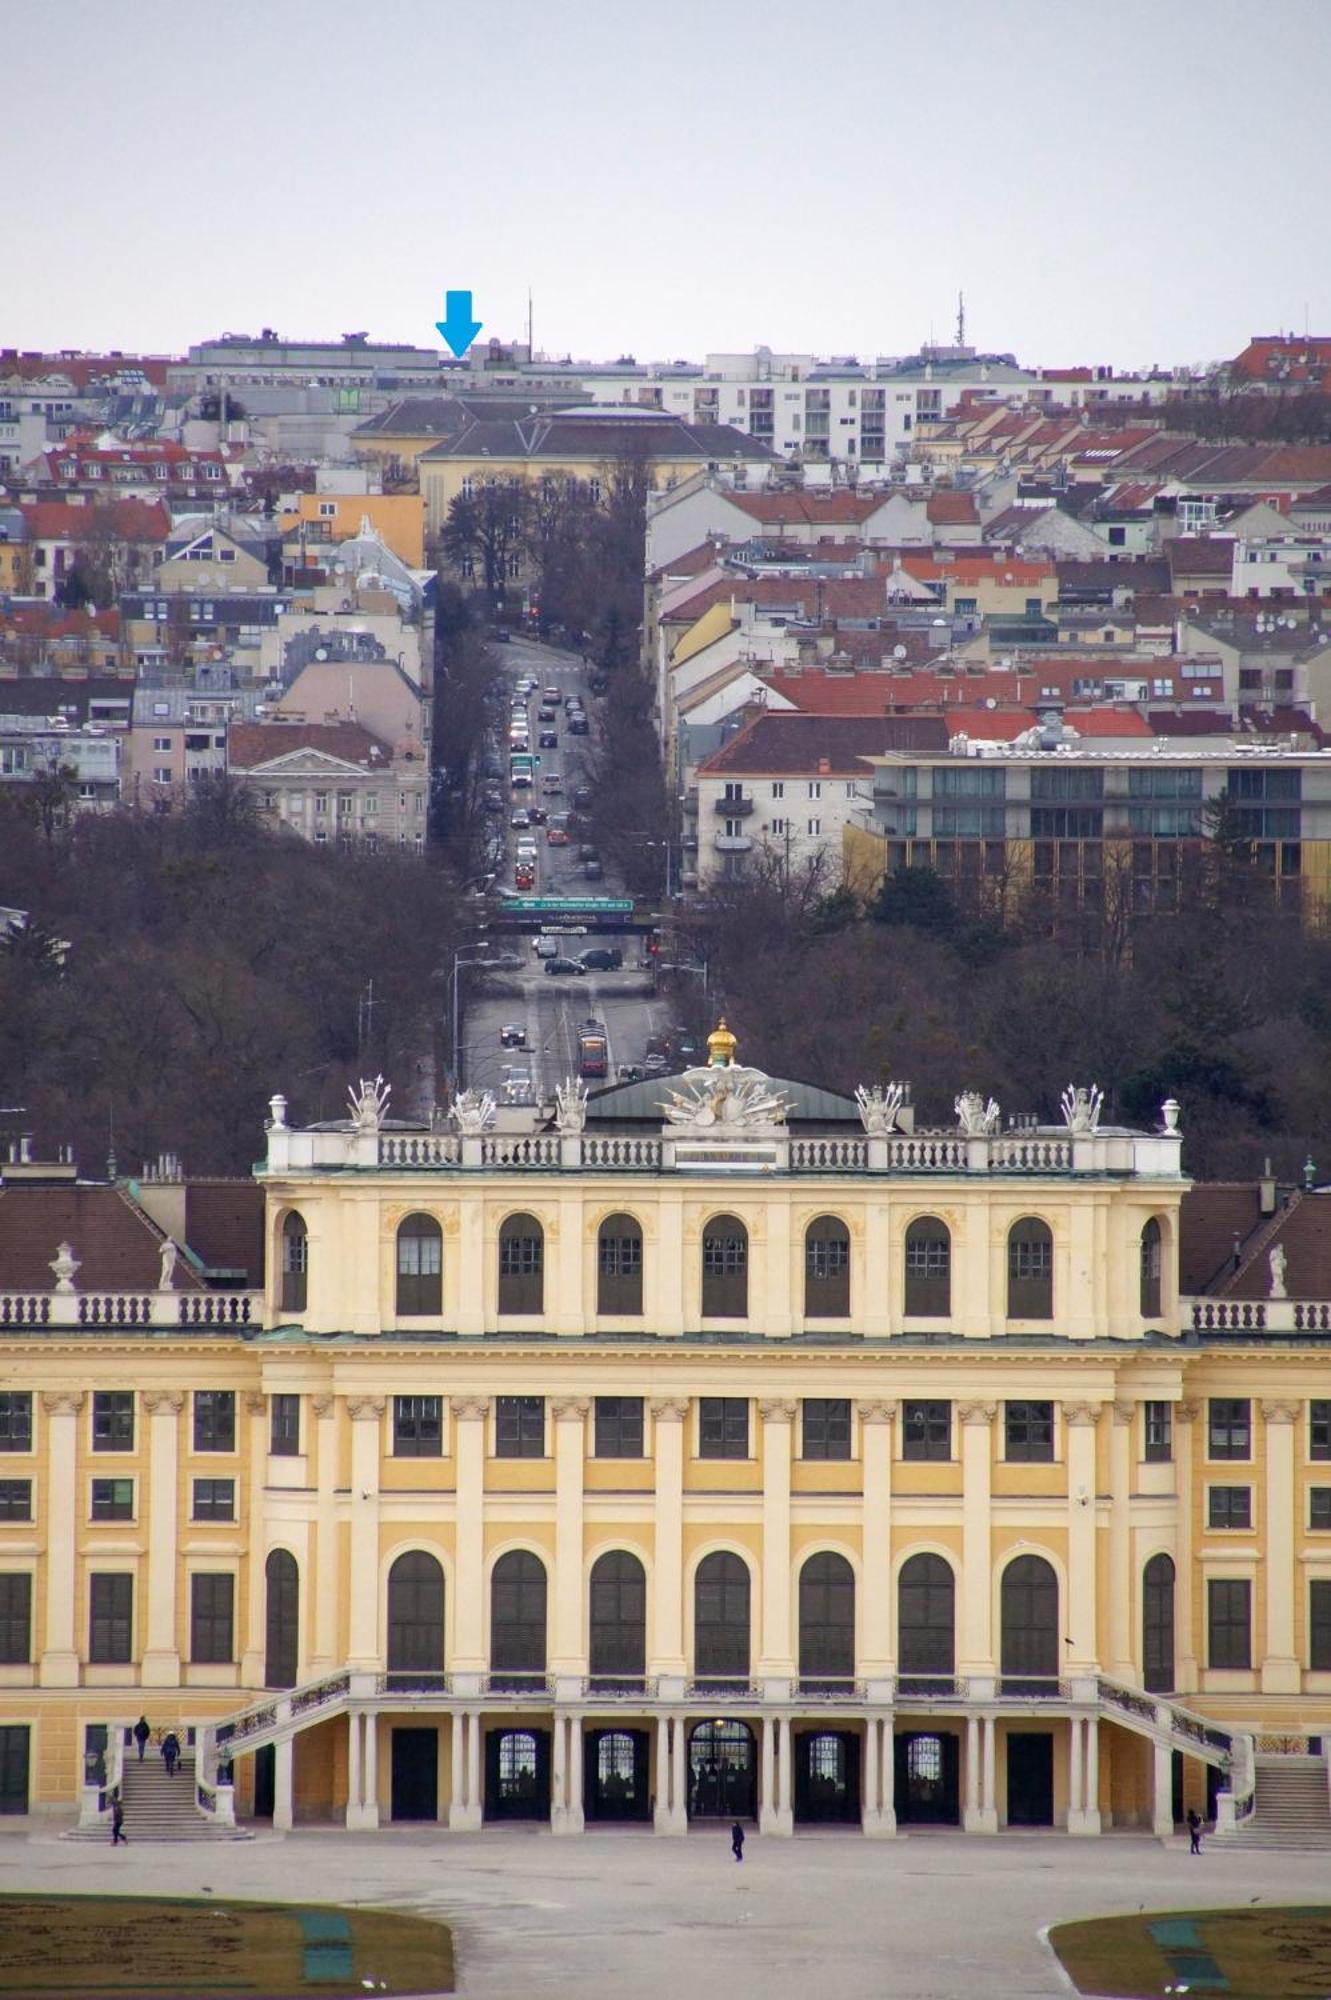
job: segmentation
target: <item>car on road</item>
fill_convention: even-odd
[[[542,691],[542,700],[547,703],[558,704],[561,698],[561,690],[555,685],[546,685]]]
[[[644,1073],[641,1065],[634,1063],[625,1063],[617,1066],[617,1082],[622,1083],[629,1083],[641,1081]]]
[[[560,955],[546,958],[544,969],[547,975],[560,976],[585,976],[586,969],[578,960]]]
[[[495,628],[491,633],[491,643],[501,645],[507,645],[511,643],[511,633],[505,628]]]
[[[551,723],[556,720],[558,711],[553,705],[543,704],[539,707],[537,719],[539,724],[543,725]]]
[[[505,952],[478,962],[483,970],[507,972],[521,972],[524,968],[524,961],[517,953]]]
[[[562,794],[564,788],[562,778],[558,773],[549,773],[543,778],[542,787],[544,794],[548,796],[554,796]]]
[[[524,1069],[511,1069],[504,1082],[502,1095],[507,1103],[527,1103],[532,1100],[533,1094],[531,1073]]]
[[[594,844],[588,843],[579,844],[577,859],[581,862],[586,862],[600,859],[599,850]]]
[[[515,889],[518,894],[529,894],[535,887],[535,867],[520,861],[515,867],[514,876]]]
[[[575,714],[568,719],[568,730],[571,735],[584,736],[589,734],[589,725],[585,715]]]
[[[535,954],[539,959],[548,960],[560,955],[560,947],[559,942],[555,937],[548,935],[538,935],[534,941],[534,948]]]
[[[566,828],[551,824],[548,828],[546,835],[547,844],[552,847],[562,847],[570,845],[570,836]]]
[[[508,1048],[526,1048],[526,1027],[518,1023],[505,1023],[500,1030],[499,1038],[501,1047]]]
[[[547,818],[546,810],[538,805],[532,804],[527,809],[531,825],[536,826],[545,825]]]
[[[621,949],[605,947],[594,947],[579,953],[579,960],[587,971],[609,971],[623,968],[623,955]]]
[[[604,876],[603,865],[599,859],[586,861],[583,865],[583,876],[586,881],[601,881]]]
[[[558,734],[552,729],[543,729],[538,732],[538,749],[557,749],[559,742]]]
[[[645,1076],[653,1076],[665,1073],[670,1066],[666,1055],[656,1051],[646,1054],[643,1065],[643,1072]]]
[[[510,826],[516,829],[529,827],[531,823],[530,814],[525,808],[518,808],[510,815]]]
[[[590,811],[593,803],[593,796],[589,787],[580,785],[575,788],[572,797],[573,807],[580,811]]]

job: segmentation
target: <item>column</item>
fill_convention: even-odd
[[[648,1672],[679,1681],[677,1697],[682,1697],[685,1668],[682,1621],[682,1540],[684,1423],[688,1413],[688,1399],[669,1397],[653,1399],[651,1406],[654,1428],[655,1493],[654,1522],[654,1653]]]
[[[982,1719],[983,1802],[979,1812],[982,1823],[975,1831],[998,1832],[998,1813],[996,1793],[996,1720],[991,1714]]]
[[[347,1666],[374,1670],[381,1666],[379,1639],[379,1485],[382,1421],[387,1401],[382,1395],[352,1395],[347,1404],[352,1423],[351,1479],[350,1620]]]
[[[793,1736],[790,1717],[782,1715],[777,1718],[777,1765],[778,1801],[776,1814],[770,1830],[774,1835],[787,1836],[793,1834],[792,1783],[792,1756]]]
[[[1067,1831],[1072,1834],[1082,1831],[1084,1796],[1082,1745],[1082,1717],[1073,1715],[1070,1724],[1069,1753],[1069,1787],[1067,1817]]]
[[[361,1718],[358,1712],[349,1711],[347,1716],[348,1728],[348,1793],[346,1809],[346,1826],[352,1828],[358,1824],[358,1816],[362,1808],[361,1742],[362,1738]]]
[[[489,1399],[484,1397],[454,1397],[451,1401],[456,1479],[455,1577],[453,1674],[476,1677],[474,1687],[469,1683],[466,1691],[479,1693],[479,1677],[486,1671],[487,1651],[484,1627],[484,1470]]]
[[[324,1392],[311,1397],[311,1409],[317,1422],[317,1487],[315,1560],[309,1567],[306,1583],[307,1601],[313,1597],[313,1638],[310,1667],[314,1673],[330,1671],[338,1660],[337,1616],[338,1612],[337,1578],[339,1574],[336,1516],[336,1398]]]
[[[1261,1407],[1265,1430],[1266,1464],[1265,1491],[1266,1528],[1265,1601],[1265,1640],[1261,1671],[1262,1692],[1291,1694],[1300,1692],[1301,1671],[1294,1644],[1295,1573],[1294,1550],[1295,1528],[1294,1426],[1300,1406],[1292,1401],[1262,1400]]]
[[[1096,1437],[1101,1404],[1092,1402],[1067,1402],[1063,1403],[1067,1464],[1067,1534],[1068,1598],[1065,1636],[1073,1643],[1065,1648],[1067,1670],[1072,1673],[1093,1673],[1099,1669],[1096,1624],[1096,1530],[1097,1502]]]
[[[78,1686],[79,1661],[75,1635],[75,1560],[78,1536],[76,1472],[78,1452],[77,1423],[85,1398],[81,1391],[42,1392],[41,1401],[47,1428],[48,1491],[46,1531],[46,1600],[45,1639],[38,1675],[42,1686]],[[174,1572],[174,1513],[170,1545],[173,1576]],[[173,1680],[179,1679],[178,1664]]]
[[[878,1806],[880,1722],[878,1716],[870,1715],[865,1726],[862,1780],[862,1831],[867,1835],[875,1835],[880,1831]]]
[[[992,1568],[990,1530],[991,1466],[991,1427],[997,1405],[991,1401],[969,1401],[960,1404],[963,1469],[963,1561],[959,1676],[993,1680],[995,1672],[991,1632]]]
[[[584,1740],[581,1714],[573,1714],[568,1718],[567,1779],[567,1800],[565,1809],[563,1831],[572,1834],[584,1831]]]
[[[455,1711],[451,1719],[450,1773],[450,1801],[448,1821],[450,1828],[458,1828],[462,1823],[464,1814],[466,1763],[466,1719],[464,1711]]]
[[[363,1800],[363,1825],[377,1827],[379,1822],[377,1756],[378,1746],[378,1713],[371,1712],[364,1717]]]
[[[147,1607],[146,1645],[142,1667],[144,1686],[179,1686],[181,1676],[177,1634],[177,1588],[178,1428],[185,1395],[174,1391],[144,1391],[140,1399],[150,1421],[149,1454],[148,1559],[146,1571]],[[53,1436],[51,1458],[52,1470],[60,1463]],[[48,1540],[55,1547],[57,1536],[54,1518]],[[72,1428],[69,1477],[73,1477]]]
[[[1161,1840],[1172,1839],[1174,1832],[1172,1774],[1172,1753],[1168,1744],[1152,1743],[1152,1833]]]
[[[1099,1803],[1099,1717],[1091,1714],[1085,1719],[1084,1804],[1085,1832],[1095,1834],[1101,1832],[1101,1817]]]
[[[294,1738],[287,1737],[278,1741],[274,1747],[274,1793],[273,1830],[290,1831],[294,1824],[293,1791]]]
[[[1177,1695],[1184,1696],[1198,1688],[1198,1663],[1195,1635],[1194,1595],[1194,1499],[1193,1484],[1194,1426],[1202,1407],[1198,1400],[1175,1404],[1175,1445],[1177,1489],[1177,1523],[1175,1611]]]
[[[682,1835],[687,1832],[688,1816],[688,1776],[686,1728],[684,1714],[677,1714],[669,1718],[670,1750],[670,1786],[668,1812],[669,1824],[657,1829],[672,1835]]]
[[[483,1811],[481,1776],[481,1744],[482,1734],[481,1711],[477,1709],[470,1712],[468,1742],[468,1793],[467,1810],[470,1822],[475,1829],[482,1825]]]
[[[1122,1681],[1140,1684],[1140,1673],[1134,1661],[1132,1642],[1132,1609],[1135,1599],[1131,1560],[1131,1479],[1134,1426],[1138,1405],[1130,1400],[1116,1400],[1112,1406],[1112,1421],[1109,1438],[1110,1458],[1110,1515],[1108,1533],[1108,1629],[1106,1653],[1109,1675]]]
[[[974,1831],[980,1808],[980,1730],[978,1717],[972,1714],[966,1717],[966,1746],[963,1821],[963,1831]]]
[[[482,1826],[482,1810],[480,1776],[480,1754],[481,1720],[479,1710],[466,1709],[456,1712],[453,1718],[451,1799],[448,1823],[452,1831],[477,1831]]]
[[[861,1671],[869,1687],[869,1698],[891,1698],[887,1686],[874,1691],[873,1682],[888,1683],[893,1672],[891,1495],[893,1442],[897,1403],[876,1399],[859,1401],[863,1474],[863,1601],[861,1617]]]
[[[796,1671],[791,1638],[791,1445],[796,1406],[792,1399],[761,1399],[758,1405],[763,1427],[762,1602],[762,1634],[757,1674],[763,1681],[792,1679]]]
[[[576,1699],[586,1670],[583,1640],[583,1492],[586,1418],[591,1404],[586,1396],[553,1399],[555,1475],[555,1539],[553,1639],[549,1668],[553,1676],[577,1682],[565,1692],[556,1688],[556,1699]]]
[[[566,1743],[567,1719],[563,1713],[556,1712],[553,1725],[552,1744],[551,1832],[560,1835],[566,1831],[567,1769]]]
[[[765,1833],[771,1831],[776,1811],[775,1784],[775,1718],[766,1715],[761,1718],[759,1830]]]
[[[266,1640],[264,1506],[268,1437],[268,1398],[262,1393],[248,1392],[241,1398],[248,1417],[249,1489],[247,1545],[248,1585],[246,1596],[245,1642],[241,1654],[241,1686],[260,1687],[264,1685]]]
[[[882,1751],[880,1763],[880,1835],[896,1832],[895,1797],[895,1733],[892,1715],[883,1718],[882,1733]]]

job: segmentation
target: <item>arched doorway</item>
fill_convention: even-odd
[[[491,1578],[491,1632],[490,1661],[492,1684],[510,1692],[545,1690],[547,1631],[547,1578],[544,1564],[534,1553],[519,1550],[510,1552],[497,1560]]]
[[[388,1577],[387,1629],[387,1670],[392,1674],[411,1677],[414,1686],[442,1690],[444,1686],[444,1575],[439,1562],[425,1551],[409,1551],[395,1560]]]
[[[503,1315],[539,1315],[543,1310],[544,1231],[540,1222],[528,1213],[517,1213],[505,1218],[499,1233],[498,1312]]]
[[[616,1212],[605,1219],[598,1229],[597,1286],[597,1311],[600,1316],[639,1316],[642,1312],[643,1290],[643,1240],[641,1226],[632,1215]]]
[[[733,1215],[723,1214],[712,1217],[704,1227],[702,1245],[701,1313],[704,1318],[746,1318],[748,1309],[747,1261],[749,1240],[746,1225]]]
[[[550,1813],[550,1733],[529,1728],[491,1729],[486,1735],[486,1773],[484,1817],[487,1821],[520,1820],[548,1820]]]
[[[646,1577],[642,1563],[630,1553],[618,1549],[601,1556],[593,1566],[590,1579],[589,1636],[589,1673],[594,1682],[640,1685],[645,1672]]]
[[[696,1569],[694,1589],[694,1672],[696,1681],[719,1683],[748,1682],[750,1667],[751,1594],[749,1568],[736,1553],[720,1550],[706,1557]]]
[[[821,1824],[857,1822],[860,1816],[860,1736],[852,1731],[813,1731],[794,1734],[794,1820],[801,1823]]]
[[[951,1566],[943,1557],[930,1553],[920,1553],[903,1564],[898,1583],[898,1689],[901,1694],[946,1695],[953,1690],[955,1667],[955,1580]]]
[[[265,1565],[266,1610],[265,1685],[269,1688],[287,1688],[296,1686],[298,1675],[299,1599],[299,1573],[295,1558],[288,1550],[274,1549],[268,1555]]]
[[[850,1235],[845,1223],[835,1215],[821,1215],[808,1225],[805,1236],[805,1278],[804,1311],[806,1317],[847,1317],[850,1312]]]
[[[1057,1577],[1051,1565],[1040,1556],[1029,1555],[1016,1558],[1004,1570],[1001,1588],[1001,1692],[1015,1696],[1055,1693],[1059,1677],[1059,1597]]]
[[[646,1730],[615,1728],[589,1731],[584,1747],[585,1816],[595,1820],[644,1821],[650,1817],[650,1736]]]
[[[925,1216],[916,1219],[908,1227],[905,1238],[904,1311],[906,1317],[947,1317],[950,1313],[950,1230],[939,1217]]]
[[[757,1769],[756,1743],[752,1730],[743,1722],[719,1720],[701,1723],[694,1728],[689,1741],[689,1786],[688,1817],[692,1819],[756,1819]]]
[[[835,1552],[825,1551],[810,1557],[801,1568],[799,1583],[799,1674],[801,1689],[808,1692],[832,1691],[855,1678],[855,1576],[848,1560]]]
[[[1147,1562],[1143,1575],[1143,1685],[1148,1692],[1171,1694],[1175,1684],[1175,1564],[1169,1555],[1159,1552]]]

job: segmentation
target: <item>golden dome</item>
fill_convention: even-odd
[[[723,1017],[717,1027],[707,1038],[708,1065],[725,1067],[733,1064],[738,1044],[736,1036],[729,1030]]]

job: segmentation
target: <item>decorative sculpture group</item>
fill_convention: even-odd
[[[992,1096],[986,1101],[979,1092],[970,1091],[957,1096],[954,1107],[960,1128],[967,1137],[993,1136],[1000,1130],[1001,1114],[999,1103]]]
[[[905,1100],[905,1085],[890,1081],[886,1086],[857,1086],[855,1096],[863,1128],[870,1137],[886,1137],[898,1128],[898,1115]]]

